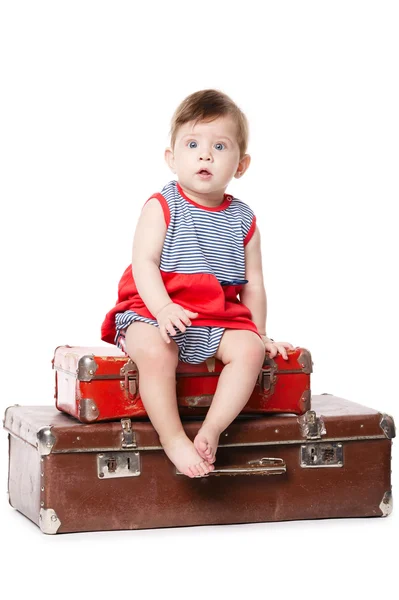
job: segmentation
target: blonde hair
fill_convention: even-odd
[[[245,155],[248,144],[249,131],[247,119],[245,115],[229,96],[215,89],[206,89],[194,93],[185,98],[177,108],[172,118],[170,134],[171,138],[171,147],[173,148],[175,143],[178,129],[187,122],[194,121],[196,125],[198,122],[205,121],[209,122],[221,117],[229,115],[232,116],[237,126],[237,140],[240,151],[240,159]]]

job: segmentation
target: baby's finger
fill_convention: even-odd
[[[173,317],[172,320],[173,324],[177,327],[176,328],[180,329],[180,331],[185,332],[186,330],[186,328],[179,318],[175,317]]]
[[[166,343],[170,343],[170,339],[166,332],[166,330],[165,326],[160,326],[159,328],[160,334],[162,338]]]
[[[274,344],[268,344],[264,347],[266,347],[266,350],[269,354],[271,358],[275,358],[273,357],[276,356],[277,352],[276,348]]]
[[[188,326],[192,325],[191,324],[191,320],[190,319],[184,311],[183,309],[181,316],[180,314],[179,316],[180,320],[186,324]]]
[[[170,334],[171,336],[175,336],[176,334],[176,332],[174,328],[172,323],[170,322],[165,325],[166,329]]]
[[[196,318],[198,316],[198,312],[194,312],[187,309],[183,309],[188,316],[192,318]]]
[[[288,355],[286,351],[284,346],[282,344],[278,344],[277,347],[279,352],[283,357],[284,359],[288,359]]]

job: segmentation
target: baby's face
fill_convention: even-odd
[[[201,122],[194,125],[193,121],[187,123],[180,127],[177,133],[174,149],[166,151],[166,159],[172,171],[176,174],[181,185],[202,194],[212,193],[226,189],[228,184],[234,176],[238,177],[244,172],[240,159],[240,151],[236,137],[236,125],[230,116],[225,116],[210,122]]]

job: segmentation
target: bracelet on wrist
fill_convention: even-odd
[[[270,338],[264,333],[260,333],[261,336],[264,337],[265,337],[271,341],[274,342],[274,339]]]

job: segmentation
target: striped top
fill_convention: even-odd
[[[214,275],[222,286],[233,282],[248,283],[245,279],[245,264],[244,247],[251,238],[255,230],[256,218],[251,208],[242,201],[226,194],[223,203],[216,207],[205,207],[188,198],[177,181],[171,181],[162,190],[158,198],[163,208],[167,230],[160,261],[160,269],[165,272],[193,274],[198,273],[209,273]]]
[[[203,325],[241,329],[249,329],[258,333],[249,309],[241,303],[237,296],[247,282],[245,278],[245,246],[252,237],[256,227],[256,218],[252,209],[244,202],[226,193],[222,203],[215,207],[205,207],[195,202],[186,195],[177,181],[173,180],[166,184],[160,193],[153,194],[146,202],[156,197],[162,207],[167,228],[159,266],[164,285],[171,299],[185,308],[199,313],[198,317],[192,320],[193,325]],[[129,265],[122,276],[118,289],[118,299],[116,305],[107,315],[102,327],[102,339],[112,343],[115,333],[115,315],[126,310],[132,310],[145,317],[155,319],[140,297],[134,281],[131,265]]]

